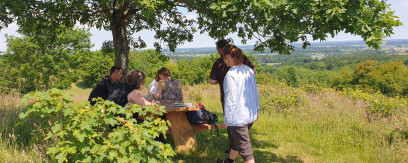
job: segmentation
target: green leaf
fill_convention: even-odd
[[[83,130],[89,130],[87,131],[91,130],[91,126],[88,122],[82,121],[80,125],[80,129]]]
[[[87,136],[87,135],[83,133],[79,133],[75,135],[78,139],[78,141],[82,143]]]

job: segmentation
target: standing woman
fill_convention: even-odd
[[[252,147],[250,142],[249,131],[254,123],[257,119],[260,108],[258,91],[254,71],[249,67],[243,63],[243,54],[241,50],[234,45],[229,45],[224,48],[222,56],[226,65],[230,68],[225,77],[223,83],[225,106],[224,124],[227,126],[228,137],[231,148],[228,159],[227,157],[224,162],[233,162],[240,153],[245,163],[251,163],[255,162],[254,159]]]
[[[160,81],[158,82],[158,86],[156,94],[154,96],[155,99],[159,99],[170,100],[176,102],[183,102],[183,97],[182,93],[181,82],[172,78],[170,71],[170,70],[164,67],[159,70]]]

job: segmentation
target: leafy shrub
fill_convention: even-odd
[[[72,97],[64,94],[59,90],[53,89],[46,92],[38,92],[25,95],[22,102],[28,104],[20,115],[22,123],[34,115],[49,120],[49,126],[42,126],[42,129],[48,134],[43,139],[50,142],[47,148],[47,154],[59,162],[126,162],[172,162],[169,158],[175,155],[175,153],[169,144],[153,140],[161,134],[165,134],[168,129],[169,122],[153,116],[154,115],[163,115],[164,111],[163,107],[159,106],[152,106],[152,107],[133,105],[128,108],[124,108],[117,105],[110,101],[99,100],[94,106],[80,104],[75,106],[72,103]],[[136,113],[145,118],[145,122],[138,124],[132,116]],[[118,126],[110,131],[111,126]]]
[[[303,92],[301,89],[295,88],[290,87],[283,83],[280,83],[278,87],[262,85],[259,85],[258,89],[260,98],[260,102],[261,108],[274,108],[283,109],[287,108],[303,106],[305,105],[307,101],[305,101],[303,95],[304,90]]]
[[[405,112],[408,107],[408,100],[404,98],[402,98],[398,96],[394,98],[392,97],[388,97],[378,92],[374,93],[366,93],[360,90],[356,90],[349,88],[344,90],[345,94],[347,95],[353,99],[363,100],[368,103],[367,109],[369,113],[376,113],[384,115],[382,116],[387,116],[391,115],[395,112],[398,111]]]
[[[302,89],[303,89],[308,92],[313,93],[319,93],[323,92],[323,88],[324,90],[323,86],[321,86],[319,82],[313,83],[309,82],[311,83],[306,83],[302,84]]]
[[[357,88],[363,90],[366,92],[373,93],[378,91],[385,95],[393,97],[402,96],[407,96],[408,91],[408,87],[406,84],[408,81],[407,75],[408,71],[407,67],[404,65],[402,61],[396,62],[392,62],[380,64],[376,61],[367,61],[357,66],[352,70],[347,68],[342,69],[341,73],[336,77],[334,79],[332,86],[340,90],[351,87],[352,88]]]
[[[91,87],[97,84],[104,76],[108,76],[109,74],[110,68],[113,66],[114,62],[114,54],[108,53],[102,53],[101,51],[97,51],[95,52],[91,52],[90,51],[89,56],[81,56],[82,58],[80,59],[84,62],[80,65],[81,72],[81,76],[84,83],[86,87]]]
[[[272,103],[281,108],[286,108],[302,106],[304,105],[306,101],[303,99],[301,91],[297,89],[294,89],[290,91],[282,94],[275,94],[275,96],[272,96],[270,100],[272,101]]]

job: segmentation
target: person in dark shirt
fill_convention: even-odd
[[[228,42],[228,41],[223,39],[216,41],[216,47],[217,51],[220,56],[214,63],[211,70],[210,77],[210,84],[215,85],[215,84],[219,84],[220,89],[221,99],[220,98],[222,105],[223,111],[224,113],[224,91],[223,86],[224,78],[229,70],[230,68],[225,64],[223,59],[221,56],[223,53],[223,48],[230,44]],[[253,63],[244,55],[243,56],[243,64],[247,65],[249,67],[256,73],[256,71]]]
[[[145,77],[144,73],[139,70],[133,70],[129,72],[128,72],[126,76],[121,81],[114,85],[114,86],[109,93],[107,99],[108,100],[112,101],[118,105],[122,106],[123,107],[129,102],[128,97],[129,93],[130,93],[134,90],[139,89],[141,88],[144,82]]]
[[[115,83],[116,82],[120,80],[122,76],[122,70],[120,67],[116,66],[112,66],[110,70],[110,75],[108,76],[106,76],[95,85],[89,96],[88,100],[92,106],[93,105],[95,104],[95,101],[92,100],[95,98],[96,98],[100,97],[105,100],[107,99],[109,92]]]

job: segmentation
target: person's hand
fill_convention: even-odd
[[[224,124],[221,124],[220,128],[227,129],[228,126],[223,123]]]
[[[157,101],[153,100],[152,103],[152,105],[159,104],[160,104],[160,101]]]
[[[210,79],[209,83],[212,85],[218,84],[218,81],[216,80]]]

